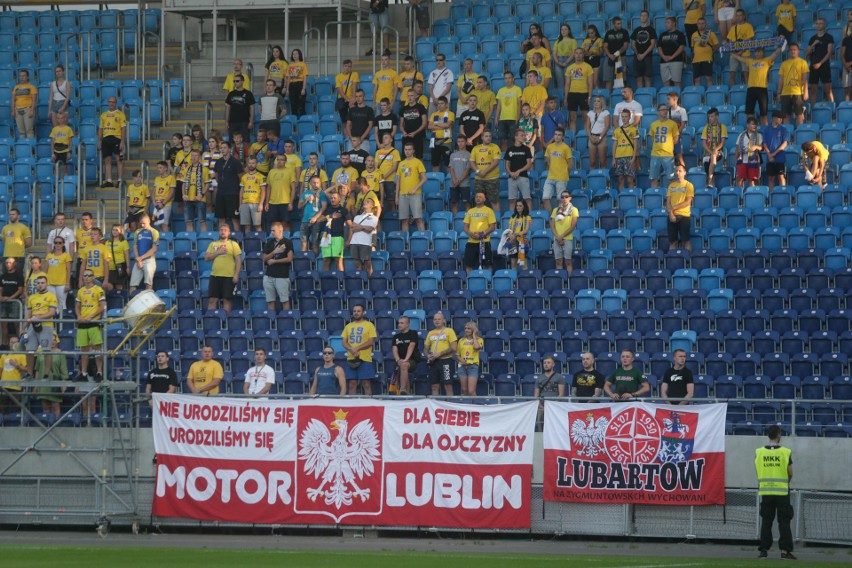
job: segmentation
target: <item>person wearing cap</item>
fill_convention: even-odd
[[[703,130],[701,138],[704,152],[703,159],[703,163],[707,177],[706,186],[710,188],[714,187],[714,181],[715,169],[718,161],[724,157],[723,150],[728,137],[727,126],[719,123],[719,112],[717,108],[713,107],[708,111],[707,115],[708,121]]]
[[[571,204],[571,193],[566,189],[560,193],[560,204],[551,212],[550,221],[550,228],[553,235],[553,249],[556,269],[560,270],[564,267],[570,276],[573,269],[573,264],[574,234],[579,216],[579,210]]]
[[[782,124],[784,116],[782,112],[775,109],[772,113],[772,121],[771,125],[764,128],[763,133],[763,151],[767,154],[766,172],[768,180],[768,185],[770,192],[774,187],[777,179],[779,185],[786,185],[786,149],[789,143],[790,134],[786,127]]]
[[[767,57],[764,57],[764,47],[755,47],[755,55],[752,59],[732,52],[731,57],[739,61],[748,71],[748,77],[745,108],[748,118],[755,117],[755,107],[759,108],[759,113],[763,126],[767,125],[768,107],[768,73],[777,56],[782,51],[779,45],[774,52]]]

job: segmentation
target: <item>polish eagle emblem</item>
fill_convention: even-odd
[[[576,418],[571,426],[571,440],[574,445],[581,446],[576,453],[581,456],[585,455],[589,457],[595,457],[605,451],[604,444],[605,432],[608,425],[608,421],[606,417],[600,417],[595,421],[594,416],[590,413],[586,416],[586,421]]]
[[[339,410],[334,413],[334,419],[328,427],[320,420],[311,419],[301,436],[300,443],[299,457],[305,461],[304,473],[322,481],[317,487],[306,489],[306,495],[313,501],[322,496],[325,504],[339,509],[343,506],[351,505],[355,497],[360,498],[362,502],[370,498],[370,490],[359,487],[359,481],[374,472],[374,462],[380,460],[379,439],[371,421],[364,420],[355,425],[350,432],[346,411]],[[333,441],[330,429],[337,431]]]

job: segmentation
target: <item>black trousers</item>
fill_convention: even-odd
[[[791,528],[791,521],[794,514],[789,495],[766,495],[761,497],[760,509],[761,525],[759,550],[767,550],[771,549],[773,541],[772,528],[777,513],[780,537],[779,542],[779,548],[783,551],[793,551],[793,540]]]

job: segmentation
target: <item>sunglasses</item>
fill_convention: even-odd
[[[94,274],[84,274],[84,277],[89,278],[93,278],[94,276]]]

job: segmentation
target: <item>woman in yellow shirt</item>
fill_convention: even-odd
[[[581,46],[585,54],[586,62],[593,68],[593,81],[592,85],[593,89],[599,88],[599,79],[601,60],[601,56],[603,53],[603,42],[596,25],[589,25],[587,28],[587,36],[583,41]]]
[[[128,279],[129,275],[128,269],[129,263],[129,244],[125,239],[122,226],[118,224],[113,224],[110,237],[105,244],[109,250],[115,269],[110,271],[110,282],[117,289],[123,289]]]
[[[565,83],[565,73],[568,67],[574,60],[574,52],[578,46],[577,41],[573,36],[571,28],[569,24],[563,23],[560,28],[560,34],[553,44],[553,51],[555,67],[554,78],[558,89],[564,89]]]
[[[271,53],[265,65],[265,81],[272,79],[276,86],[275,91],[284,96],[287,91],[287,85],[289,78],[288,67],[288,63],[284,57],[282,48],[276,45],[272,47]]]
[[[459,364],[457,374],[460,381],[462,396],[476,396],[476,385],[479,377],[480,365],[480,351],[485,344],[479,334],[478,326],[475,322],[470,321],[465,324],[463,337],[458,340],[456,355]]]
[[[292,49],[289,67],[289,95],[291,106],[291,112],[294,116],[299,117],[305,114],[305,110],[306,88],[309,71],[304,59],[303,52],[299,49]]]
[[[47,277],[47,275],[42,268],[42,261],[41,257],[35,256],[30,257],[30,268],[26,280],[24,290],[24,297],[26,298],[31,295],[36,293],[36,280],[42,276]]]
[[[47,266],[48,290],[56,296],[60,310],[65,309],[67,297],[67,293],[71,285],[72,258],[66,250],[65,241],[62,237],[58,236],[54,238],[52,251],[47,254],[45,261]]]
[[[514,211],[509,220],[509,228],[510,232],[508,242],[510,248],[515,248],[516,252],[510,255],[512,269],[517,269],[519,263],[523,269],[526,267],[526,255],[528,239],[528,235],[532,222],[528,205],[524,199],[519,199],[515,204]]]

